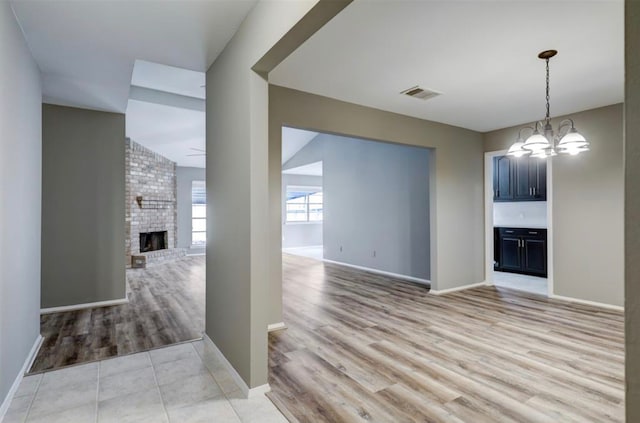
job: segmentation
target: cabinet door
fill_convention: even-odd
[[[503,235],[500,241],[500,268],[504,270],[521,270],[522,266],[520,242],[520,238],[515,236]]]
[[[524,244],[523,253],[523,269],[525,272],[532,273],[543,276],[547,276],[547,261],[546,240],[541,238],[530,238],[526,237],[522,239]]]
[[[514,200],[529,200],[533,199],[532,182],[531,176],[532,170],[535,171],[536,162],[528,157],[520,157],[513,160],[513,166],[514,170],[513,174],[514,196]]]
[[[546,201],[546,167],[547,163],[545,159],[537,159],[533,158],[535,159],[531,159],[536,164],[531,166],[531,183],[534,190],[534,199],[538,201]]]
[[[494,157],[494,185],[494,201],[509,201],[513,200],[513,189],[511,179],[511,159],[507,156]]]

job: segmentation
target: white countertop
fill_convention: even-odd
[[[534,229],[547,229],[547,227],[538,225],[526,225],[518,224],[510,225],[502,224],[498,226],[494,226],[494,228],[515,228]]]

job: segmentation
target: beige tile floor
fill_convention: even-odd
[[[504,287],[546,296],[548,295],[547,284],[548,283],[547,278],[504,272],[494,271],[493,276],[493,282],[495,286]]]
[[[93,423],[167,423],[227,422],[242,423],[256,422],[265,423],[287,423],[285,419],[270,401],[263,395],[245,399],[224,365],[202,340],[66,368],[24,378],[2,422]]]

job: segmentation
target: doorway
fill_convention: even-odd
[[[506,156],[506,151],[485,152],[485,211],[486,257],[485,270],[487,283],[500,288],[512,289],[545,296],[552,296],[551,193],[551,161],[543,161],[535,158]]]
[[[286,253],[310,258],[322,261],[324,257],[323,238],[324,203],[323,182],[323,164],[321,150],[312,142],[320,133],[294,128],[282,127],[282,250]]]

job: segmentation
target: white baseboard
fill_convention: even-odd
[[[270,324],[267,326],[268,332],[283,330],[288,328],[284,322],[280,322],[278,323]]]
[[[432,294],[437,295],[441,295],[460,291],[475,288],[484,286],[488,286],[487,282],[481,282],[452,288],[441,290],[432,290],[428,291]]]
[[[20,371],[16,377],[9,391],[0,406],[0,422],[3,420],[8,410],[12,400],[19,387],[19,386],[22,381],[25,374],[31,367],[41,346],[44,339],[41,335],[38,335]]]
[[[372,268],[365,267],[342,262],[327,259],[323,259],[324,262],[340,265],[353,268],[360,270],[392,277],[430,286],[431,282],[429,280],[395,273]]]
[[[250,389],[245,382],[228,360],[215,344],[205,333],[203,339],[207,345],[211,347],[214,352],[223,363],[229,372],[237,386],[238,386],[246,398],[250,398],[258,396],[270,391],[271,390],[269,384],[265,384]]]
[[[40,310],[40,314],[48,314],[62,312],[78,310],[90,308],[94,308],[112,306],[126,304],[130,302],[127,298],[112,300],[90,303],[78,304],[74,305],[45,308]]]
[[[592,306],[616,311],[624,311],[624,306],[619,306],[603,303],[602,303],[570,297],[567,297],[554,294],[548,298],[579,304]]]

